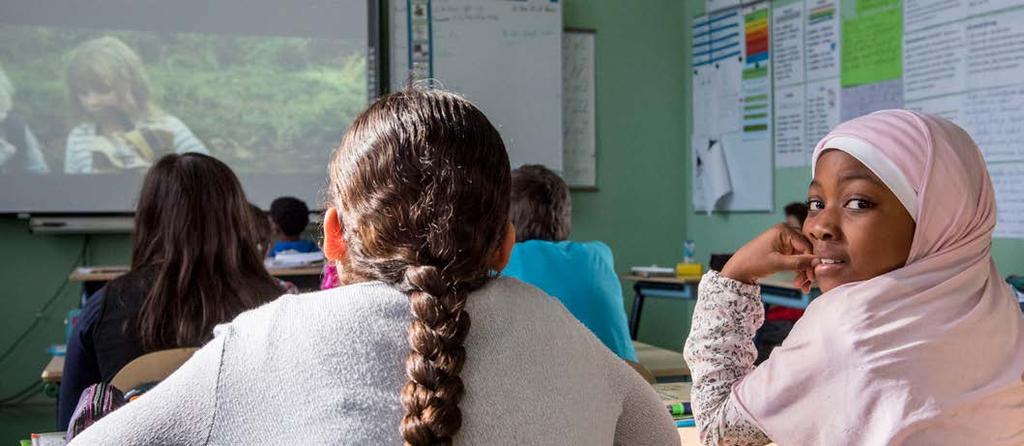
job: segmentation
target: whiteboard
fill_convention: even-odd
[[[595,33],[589,30],[566,30],[563,34],[563,96],[562,100],[563,122],[563,148],[564,178],[570,187],[593,188],[597,187],[596,168],[596,117],[595,94]]]
[[[393,0],[390,6],[390,83],[393,91],[402,88],[410,77],[410,66],[416,70],[415,79],[430,78],[446,89],[462,94],[482,110],[501,133],[513,167],[525,164],[541,164],[559,172],[563,172],[562,131],[562,22],[560,2],[548,0]]]

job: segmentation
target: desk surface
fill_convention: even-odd
[[[694,427],[677,428],[681,442],[681,446],[701,446],[699,439],[699,435],[697,429]],[[775,443],[770,443],[765,446],[775,446]]]
[[[700,446],[699,435],[697,429],[694,427],[677,428],[681,442],[681,446]]]
[[[638,362],[649,370],[656,378],[676,376],[689,376],[690,372],[681,353],[674,351],[657,347],[637,341],[633,341],[633,345],[638,357]]]
[[[675,284],[696,284],[700,282],[701,276],[671,277],[648,277],[630,274],[619,276],[624,280],[639,282],[649,282]]]
[[[112,280],[126,273],[130,269],[126,266],[94,266],[89,267],[85,270],[77,268],[70,274],[69,280],[73,282],[103,282]],[[318,276],[322,274],[323,266],[319,265],[315,266],[292,268],[268,268],[268,272],[272,275],[277,277],[300,276]]]
[[[55,383],[61,381],[64,364],[64,356],[53,356],[41,373],[41,381],[49,383]]]

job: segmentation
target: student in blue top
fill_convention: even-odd
[[[557,174],[541,165],[525,165],[512,172],[512,192],[511,219],[516,231],[516,241],[508,264],[502,273],[536,286],[557,299],[611,350],[623,359],[634,361],[638,360],[630,338],[623,305],[621,285],[615,272],[612,250],[601,241],[577,242],[567,240],[571,227],[571,201],[568,186]]]
[[[321,250],[314,242],[302,238],[302,233],[309,224],[309,210],[305,202],[293,197],[279,197],[272,202],[269,213],[273,227],[276,241],[267,256],[272,257],[281,252],[294,251],[302,253],[315,252]]]

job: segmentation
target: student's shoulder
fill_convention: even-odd
[[[493,325],[500,326],[525,324],[532,327],[543,327],[543,330],[532,330],[529,336],[539,339],[558,339],[562,346],[572,345],[580,349],[576,353],[594,355],[608,361],[619,362],[617,358],[557,299],[550,296],[540,289],[514,278],[501,276],[493,280],[475,294],[470,296],[469,309],[474,320],[481,319],[480,326]],[[509,319],[509,315],[515,315],[514,319]]]
[[[231,322],[218,327],[221,332],[226,330],[234,332],[269,332],[295,325],[302,325],[314,318],[321,319],[326,317],[343,326],[348,322],[357,323],[370,315],[378,314],[399,308],[403,313],[408,311],[406,296],[394,288],[379,282],[368,282],[314,292],[298,294],[285,294],[262,306],[242,313]]]
[[[611,248],[603,242],[594,240],[595,241],[572,242],[581,249],[593,253],[598,256],[611,258],[612,254]]]
[[[470,297],[470,306],[483,307],[488,307],[499,313],[509,312],[519,314],[532,314],[538,317],[553,317],[557,319],[574,320],[574,318],[559,300],[549,295],[539,288],[513,277],[505,276],[500,276],[493,279]]]

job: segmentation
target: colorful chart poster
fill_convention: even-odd
[[[903,70],[902,47],[903,9],[902,0],[842,0],[842,19],[841,80],[842,90],[840,119],[844,121],[878,110],[903,107]]]
[[[744,15],[745,56],[742,74],[743,109],[742,114],[742,129],[745,140],[770,139],[771,109],[771,82],[770,71],[771,63],[769,54],[770,42],[768,2],[764,2],[761,6],[749,8]]]
[[[842,0],[841,82],[843,87],[862,85],[898,79],[902,78],[902,0]]]
[[[750,6],[729,9],[696,18],[693,25],[693,132],[691,140],[694,209],[698,211],[764,211],[772,209],[772,102],[771,11],[768,1]]]

